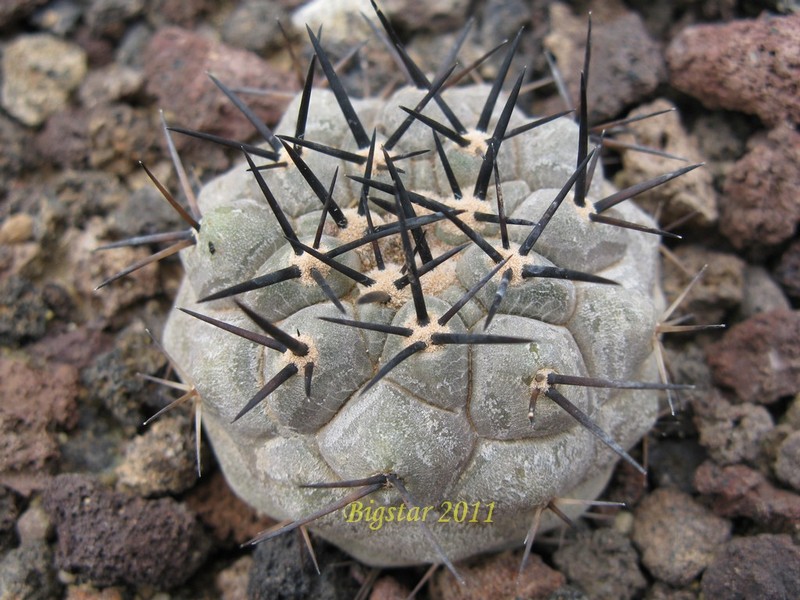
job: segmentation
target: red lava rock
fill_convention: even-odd
[[[640,17],[617,3],[611,3],[611,8],[605,8],[601,2],[594,6],[592,29],[592,52],[588,91],[589,121],[596,122],[609,119],[619,114],[624,107],[634,104],[651,94],[666,77],[666,70],[659,46],[649,35]],[[545,44],[557,58],[559,69],[567,80],[571,95],[576,103],[579,96],[579,75],[583,65],[587,24],[586,16],[575,17],[566,5],[554,3],[549,7],[552,33],[545,38]]]
[[[704,569],[711,563],[719,547],[729,539],[731,532],[731,522],[717,516],[691,498],[688,494],[668,488],[661,488],[646,497],[637,508],[634,521],[633,540],[642,553],[642,562],[656,578],[676,586],[686,586]]]
[[[720,218],[720,230],[736,248],[758,257],[768,254],[775,246],[791,238],[800,219],[800,134],[791,125],[784,123],[769,132],[767,136],[757,136],[749,142],[749,152],[736,163],[727,176],[719,202]]]
[[[251,508],[234,495],[221,473],[216,472],[208,478],[204,476],[199,485],[195,486],[186,498],[186,505],[196,513],[200,519],[210,530],[217,544],[228,547],[241,545],[274,524],[274,520],[260,516]]]
[[[717,514],[724,517],[745,517],[776,531],[786,531],[790,533],[800,531],[800,495],[779,489],[770,484],[762,474],[744,465],[719,466],[708,460],[696,470],[694,482],[697,491],[713,498],[711,508]]]
[[[199,34],[175,27],[168,27],[157,32],[146,49],[144,59],[147,91],[157,97],[159,106],[165,110],[168,119],[173,115],[181,115],[179,125],[236,140],[244,140],[252,136],[254,131],[251,125],[208,77],[207,73],[213,73],[229,88],[244,87],[290,89],[294,84],[293,76],[279,73],[253,53],[215,42]],[[266,123],[275,123],[281,115],[285,102],[268,96],[250,96],[246,97],[249,105]],[[175,136],[176,143],[183,145],[183,136]]]
[[[775,125],[787,118],[795,123],[800,122],[800,96],[797,89],[797,82],[800,78],[800,14],[752,20],[741,20],[719,25],[701,25],[688,27],[671,42],[666,55],[670,71],[670,84],[698,98],[709,108],[721,108],[758,115],[767,125]]]
[[[646,587],[646,581],[638,565],[638,556],[628,537],[615,529],[604,528],[589,532],[582,532],[576,539],[557,550],[554,556],[554,561],[572,583],[577,584],[590,598],[598,600],[630,600]]]
[[[517,576],[521,559],[521,553],[503,552],[470,566],[462,565],[456,566],[466,581],[466,585],[459,584],[451,573],[445,569],[441,570],[435,575],[432,584],[431,596],[440,600],[481,600],[489,598],[512,598],[516,597],[532,599],[546,598],[553,592],[566,583],[564,575],[546,565],[538,555],[531,554],[517,586]]]
[[[762,534],[757,536],[732,539],[706,571],[702,580],[702,590],[704,598],[713,598],[717,600],[743,600],[753,598],[761,600],[780,600],[800,597],[800,548],[794,543],[789,535],[778,535]]]
[[[776,271],[776,275],[779,282],[788,296],[796,300],[800,300],[800,239],[796,239],[782,255]]]
[[[57,430],[67,430],[75,425],[77,419],[78,371],[69,365],[49,364],[45,370],[33,369],[21,360],[0,358],[0,480],[14,488],[17,478],[28,476],[43,476],[51,472],[60,456],[57,437]]]
[[[100,586],[122,583],[157,586],[161,589],[168,589],[184,582],[199,568],[208,554],[210,543],[193,514],[172,499],[146,500],[109,491],[90,477],[71,474],[56,477],[44,492],[44,505],[54,522],[58,538],[56,561],[58,568],[81,575]]]
[[[776,310],[756,315],[728,330],[721,340],[708,348],[707,356],[714,380],[721,386],[732,390],[739,401],[770,404],[782,397],[796,393],[800,387],[800,311]]]

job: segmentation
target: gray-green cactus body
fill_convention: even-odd
[[[486,333],[525,337],[526,343],[509,345],[433,345],[409,358],[364,393],[365,386],[384,364],[410,343],[409,338],[325,322],[318,317],[337,317],[416,328],[410,289],[397,290],[390,282],[401,275],[402,250],[396,234],[379,242],[388,266],[379,273],[369,246],[336,257],[338,261],[378,280],[367,288],[320,263],[316,264],[346,309],[343,316],[307,275],[246,293],[239,300],[310,344],[315,365],[310,395],[305,394],[302,371],[233,423],[242,406],[294,358],[240,338],[175,310],[166,327],[165,346],[188,372],[202,397],[204,423],[222,468],[235,492],[259,510],[278,519],[300,519],[349,493],[348,489],[304,489],[303,484],[359,479],[379,473],[397,473],[419,506],[432,506],[425,521],[451,560],[522,542],[535,510],[558,497],[595,498],[605,484],[617,456],[547,397],[539,398],[534,425],[527,419],[533,379],[539,369],[608,379],[655,380],[652,336],[663,301],[658,284],[657,238],[592,222],[567,198],[528,256],[514,254],[531,228],[510,225],[511,249],[502,250],[498,225],[475,222],[470,211],[497,213],[493,185],[486,200],[469,199],[482,158],[477,150],[444,145],[465,197],[455,201],[436,152],[399,163],[406,188],[466,210],[462,214],[518,271],[523,263],[560,266],[607,277],[619,286],[514,276],[505,299]],[[297,264],[304,270],[315,262],[309,257],[296,258],[250,173],[241,165],[205,186],[199,198],[203,218],[196,245],[182,253],[187,272],[176,304],[251,330],[258,329],[230,299],[198,304],[196,299],[249,278]],[[503,143],[498,160],[506,212],[511,216],[536,223],[575,167],[577,126],[561,118]],[[339,510],[311,524],[312,529],[370,565],[401,565],[441,560],[417,522],[397,519],[402,497],[389,488],[361,500],[373,519]],[[561,392],[624,447],[630,447],[650,429],[657,413],[655,392],[564,387]],[[495,265],[474,243],[421,279],[432,323]],[[308,150],[302,155],[326,187],[338,165],[341,171],[333,196],[349,217],[346,230],[328,220],[321,249],[329,249],[364,234],[364,224],[354,211],[361,187],[341,173],[363,175],[363,169]],[[294,166],[263,173],[301,240],[311,244],[322,206]],[[355,151],[350,132],[330,92],[314,90],[305,138]],[[354,101],[360,119],[385,138],[406,116],[397,105],[414,106],[425,93],[411,88],[398,90],[390,99]],[[449,332],[482,332],[500,277],[498,273],[443,329]],[[443,95],[465,125],[475,123],[489,88],[474,86],[447,90]],[[467,239],[446,221],[426,228],[434,257]],[[393,153],[434,147],[429,128],[415,122]],[[609,211],[620,218],[652,226],[650,219],[629,202]],[[391,291],[390,302],[358,305],[359,296],[378,288]],[[299,100],[294,101],[278,131],[292,135]],[[470,517],[457,523],[446,509],[464,502]],[[595,196],[608,186],[597,173],[590,190]],[[526,122],[524,115],[515,112],[511,127]],[[436,107],[427,107],[426,114],[444,120]],[[391,182],[384,169],[374,177]],[[582,510],[564,505],[567,514]]]

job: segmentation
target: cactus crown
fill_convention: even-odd
[[[589,132],[586,101],[587,53],[576,125],[565,112],[531,121],[515,107],[526,74],[523,68],[506,94],[503,90],[520,37],[486,54],[503,54],[497,76],[490,85],[454,86],[456,48],[432,82],[411,59],[384,15],[374,9],[411,82],[387,99],[350,99],[317,34],[307,31],[314,51],[303,88],[274,134],[233,90],[211,78],[251,122],[267,145],[249,145],[178,127],[167,129],[240,149],[246,162],[206,186],[196,200],[187,185],[188,211],[146,171],[188,225],[187,230],[135,239],[127,243],[173,242],[145,263],[180,252],[187,274],[164,335],[166,351],[181,371],[187,391],[204,423],[226,476],[237,493],[257,508],[286,522],[253,542],[306,525],[369,564],[390,565],[450,561],[521,541],[527,528],[548,527],[552,515],[567,519],[580,513],[582,504],[558,502],[568,496],[590,502],[601,491],[618,456],[645,472],[626,450],[651,428],[658,408],[654,390],[681,387],[657,382],[655,332],[663,301],[658,281],[658,235],[667,235],[627,199],[692,169],[696,164],[615,193],[603,179],[598,164],[600,139]],[[446,503],[493,507],[489,522],[441,522]],[[356,521],[338,509],[368,505],[372,516]],[[428,518],[400,519],[400,506],[408,512],[433,506]],[[326,77],[328,90],[312,88],[317,65]],[[137,264],[109,279],[103,286],[143,265]]]

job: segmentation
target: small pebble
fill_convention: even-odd
[[[132,439],[125,450],[125,457],[115,471],[118,477],[117,486],[120,491],[133,492],[141,496],[156,497],[171,494],[179,494],[193,485],[197,480],[197,466],[193,431],[188,416],[166,415],[150,425],[143,434]]]
[[[743,296],[745,262],[734,254],[712,250],[696,245],[680,245],[673,253],[680,263],[680,267],[670,260],[665,261],[662,281],[665,294],[670,300],[678,297],[697,274],[705,267],[702,277],[695,283],[678,309],[681,314],[693,314],[693,324],[711,324],[724,323],[727,312],[739,305]]]
[[[786,294],[791,298],[795,300],[800,300],[800,238],[791,243],[782,256],[776,270],[776,276]]]
[[[719,207],[720,211],[719,227],[721,232],[737,250],[742,250],[754,259],[762,259],[772,254],[779,245],[792,238],[800,219],[800,147],[800,134],[791,124],[783,123],[765,135],[759,133],[748,141],[749,150],[731,169],[725,181]]]
[[[638,565],[638,556],[630,541],[629,537],[613,529],[602,528],[591,532],[583,532],[575,539],[568,542],[556,551],[553,558],[556,564],[569,580],[587,593],[590,598],[601,600],[630,600],[646,587],[646,581]]]
[[[18,213],[9,216],[0,226],[0,244],[17,244],[29,241],[33,238],[34,222],[34,218],[25,213]]]
[[[521,552],[505,552],[486,558],[478,563],[466,565],[458,565],[457,568],[468,584],[461,585],[447,569],[441,569],[435,575],[431,584],[431,595],[439,600],[481,600],[489,598],[509,598],[513,597],[532,598],[545,597],[565,584],[565,576],[548,566],[537,554],[531,554],[517,586],[517,579],[521,558]]]
[[[2,56],[2,83],[1,100],[3,108],[14,117],[26,125],[33,127],[40,125],[52,114],[64,109],[68,103],[70,93],[76,89],[86,75],[87,67],[86,53],[77,45],[48,34],[31,34],[19,36],[4,48]]]
[[[774,466],[775,472],[779,479],[796,490],[800,492],[800,431],[795,431],[786,438],[781,444],[778,449],[778,455]]]
[[[58,539],[56,562],[57,568],[82,574],[96,585],[105,586],[123,583],[156,586],[160,589],[167,589],[185,582],[203,563],[210,549],[209,540],[193,514],[182,505],[171,499],[146,500],[110,491],[93,479],[84,475],[68,474],[54,478],[44,493],[44,506],[54,523]]]
[[[800,533],[800,495],[775,487],[760,473],[744,465],[719,466],[708,460],[695,473],[695,486],[698,492],[712,498],[712,509],[718,515],[729,518],[744,517],[774,531],[783,531],[795,534]]]
[[[716,462],[723,465],[734,464],[744,461],[752,463],[759,457],[764,439],[775,426],[769,411],[762,406],[747,402],[732,405],[716,390],[711,390],[704,398],[693,403],[695,411],[694,422],[699,434],[699,442]]]
[[[707,348],[708,361],[714,379],[717,384],[731,391],[739,402],[753,402],[761,404],[771,404],[783,397],[796,394],[800,387],[800,346],[797,342],[800,337],[800,311],[786,310],[774,310],[769,312],[758,314],[728,329],[720,341]]]
[[[589,121],[595,123],[614,118],[626,107],[639,102],[649,96],[666,77],[666,69],[660,48],[650,36],[638,14],[627,10],[620,2],[600,3],[594,7],[592,27],[592,58],[588,95]],[[566,79],[573,102],[577,104],[579,96],[579,76],[584,59],[587,19],[585,15],[574,16],[570,7],[562,3],[550,3],[550,32],[545,39],[545,45],[556,57],[560,71]]]
[[[659,488],[645,498],[637,508],[633,536],[633,541],[642,553],[642,562],[656,578],[675,586],[687,585],[710,564],[719,548],[729,539],[731,532],[731,522],[717,516],[684,493],[670,488]]]
[[[271,0],[247,0],[238,4],[227,18],[222,27],[222,38],[227,44],[259,53],[271,49],[282,47],[285,43],[285,39],[278,26],[278,22],[287,23],[289,18],[287,14],[279,4]]]
[[[778,284],[763,267],[756,265],[746,265],[744,272],[744,282],[743,295],[739,313],[742,319],[746,319],[757,314],[779,309],[791,309],[789,302]]]
[[[54,598],[60,598],[60,587],[53,565],[53,553],[49,546],[43,541],[20,546],[9,551],[0,558],[0,597],[4,600],[50,600]]]

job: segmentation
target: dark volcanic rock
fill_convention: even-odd
[[[58,538],[56,561],[58,568],[78,574],[101,586],[123,583],[156,586],[160,589],[168,589],[186,581],[202,564],[209,552],[209,541],[193,514],[172,499],[145,500],[110,491],[90,477],[69,474],[56,477],[44,493],[44,505],[54,522]]]
[[[760,600],[781,600],[800,597],[800,550],[788,535],[775,535],[764,534],[751,537],[732,539],[706,571],[702,580],[703,597],[718,600],[742,600],[758,598]]]
[[[259,544],[254,552],[247,597],[251,600],[302,600],[308,598],[323,600],[348,600],[357,594],[360,585],[351,576],[348,568],[340,563],[347,562],[347,557],[341,551],[323,542],[315,542],[315,552],[322,573],[318,575],[315,571],[306,549],[302,547],[301,536],[290,534],[277,537]]]

